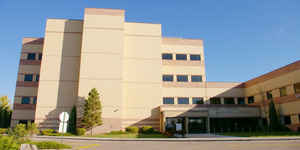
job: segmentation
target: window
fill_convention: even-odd
[[[24,81],[33,81],[33,74],[25,74],[24,79]]]
[[[189,104],[189,98],[187,97],[179,97],[178,100],[178,104]]]
[[[250,104],[254,103],[254,96],[250,96],[249,98],[248,96],[248,104]]]
[[[22,104],[30,104],[30,97],[22,97],[21,105]]]
[[[41,60],[42,60],[42,53],[39,53],[38,59]]]
[[[200,61],[201,59],[200,55],[192,54],[190,56],[190,60],[193,61]]]
[[[245,98],[243,97],[239,97],[238,100],[238,104],[245,104]]]
[[[28,121],[29,120],[19,120],[19,124],[23,124],[27,125]]]
[[[176,54],[176,60],[187,60],[187,55],[185,54]]]
[[[162,54],[162,59],[167,60],[172,60],[173,59],[173,55],[169,53],[166,53]]]
[[[230,98],[224,98],[224,104],[235,104],[234,99],[233,97],[228,97]]]
[[[284,116],[284,124],[286,125],[290,125],[291,123],[291,117],[289,116]]]
[[[35,58],[36,54],[34,53],[28,53],[27,58],[27,60],[35,60]]]
[[[191,77],[191,81],[194,82],[202,82],[202,76],[200,75],[192,75]]]
[[[37,100],[37,99],[36,95],[33,99],[33,104],[36,104]]]
[[[193,97],[192,100],[192,104],[204,104],[204,101],[202,97]]]
[[[212,97],[214,98],[210,98],[210,104],[221,104],[221,99],[217,97]]]
[[[294,83],[294,90],[296,94],[299,94],[300,92],[300,83],[296,83],[295,85]]]
[[[174,104],[174,98],[172,97],[164,97],[163,100],[163,104]]]
[[[269,100],[273,98],[271,91],[267,91],[266,93],[268,101]]]
[[[163,80],[162,78],[163,81],[172,82],[173,80],[173,75],[163,75]]]
[[[286,96],[287,94],[286,87],[283,87],[279,89],[280,91],[280,97]]]
[[[177,75],[177,82],[188,82],[188,76],[186,75]]]
[[[36,75],[36,82],[40,81],[39,80],[39,75]]]

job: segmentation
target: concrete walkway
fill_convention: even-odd
[[[202,138],[197,137],[193,138],[189,137],[185,138],[107,138],[87,137],[67,136],[35,136],[37,137],[32,137],[32,140],[78,140],[87,141],[85,140],[92,141],[147,141],[176,142],[192,142],[196,141],[200,142],[219,141],[280,141],[295,140],[299,140],[300,142],[300,137],[200,137]]]

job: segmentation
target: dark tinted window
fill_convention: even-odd
[[[174,104],[174,98],[172,97],[164,97],[163,100],[163,104]]]
[[[294,90],[296,94],[300,93],[300,83],[296,83],[295,85],[294,83]]]
[[[210,98],[210,104],[221,104],[221,99],[217,97],[213,97],[215,98]]]
[[[248,104],[250,104],[254,103],[254,96],[250,96],[249,98],[248,96]]]
[[[168,60],[172,60],[173,58],[172,54],[168,53],[164,53],[163,55],[162,53],[162,59]]]
[[[42,60],[42,53],[39,53],[39,60]]]
[[[19,120],[19,124],[23,124],[27,125],[28,121],[29,120]]]
[[[194,82],[202,82],[202,76],[198,75],[192,75],[191,77],[191,81]]]
[[[24,81],[33,81],[33,74],[25,74],[24,77]]]
[[[191,54],[190,56],[190,60],[195,61],[200,61],[201,59],[200,55]]]
[[[267,91],[269,92],[266,92],[267,98],[269,100],[273,98],[271,91]]]
[[[189,98],[185,97],[179,97],[178,100],[178,104],[189,104]]]
[[[202,97],[193,97],[192,99],[192,103],[195,104],[204,104],[204,101]]]
[[[177,81],[180,82],[188,82],[188,76],[186,75],[177,75]]]
[[[280,97],[286,96],[287,94],[286,87],[283,87],[279,89],[280,91]]]
[[[187,55],[185,54],[176,54],[176,60],[187,60]]]
[[[229,98],[224,98],[224,104],[235,104],[234,100],[235,99],[231,97]]]
[[[238,104],[245,104],[245,98],[241,97],[239,97],[238,100]]]
[[[172,82],[173,80],[173,75],[163,75],[163,81],[167,81]]]
[[[286,125],[290,125],[291,123],[291,117],[289,116],[284,116],[284,122]]]
[[[34,97],[33,100],[33,104],[36,104],[37,100],[37,97]]]
[[[30,97],[22,97],[21,105],[22,104],[30,104]]]
[[[36,75],[36,82],[40,81],[39,80],[39,75]]]
[[[35,58],[36,54],[34,53],[28,53],[27,56],[27,60],[35,60]]]

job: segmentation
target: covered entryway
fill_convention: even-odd
[[[207,133],[207,118],[205,117],[192,117],[188,118],[188,132],[186,133],[193,133],[191,134],[198,133]]]

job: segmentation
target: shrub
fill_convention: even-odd
[[[39,149],[71,149],[72,147],[68,145],[59,143],[54,141],[43,141],[41,142],[33,142],[29,143],[32,144],[36,145]]]
[[[126,134],[126,132],[121,130],[117,130],[119,131],[112,131],[108,134]]]
[[[35,123],[28,123],[27,126],[27,131],[30,136],[34,135],[39,133],[39,131]]]
[[[86,130],[85,128],[77,128],[76,133],[77,131],[77,135],[81,136],[85,134]]]
[[[27,132],[25,124],[17,124],[15,128],[14,129],[12,134],[18,138],[20,138],[24,137],[28,135],[28,132]]]
[[[132,133],[138,133],[139,132],[139,128],[135,126],[129,126],[131,127],[127,127],[126,130],[127,132]]]
[[[141,133],[150,134],[150,133],[154,133],[154,130],[152,126],[143,126],[141,129]]]
[[[50,135],[56,132],[55,131],[54,129],[43,129],[42,131],[41,129],[41,134],[44,135]]]
[[[8,129],[4,128],[0,128],[0,134],[7,134],[8,133]]]
[[[0,139],[0,149],[3,150],[18,150],[19,148],[19,143],[18,145],[16,141],[13,137],[7,136],[1,136]]]

